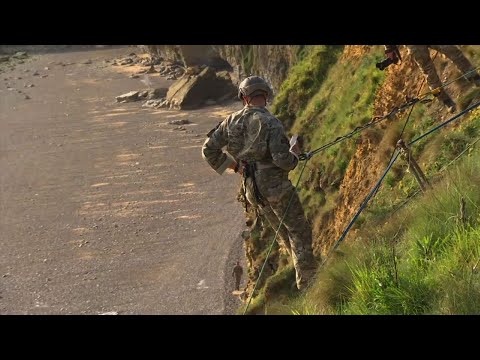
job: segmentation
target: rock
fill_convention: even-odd
[[[44,78],[48,77],[48,74],[45,74],[40,76],[42,77],[40,78]]]
[[[28,88],[34,87],[34,84],[29,84],[25,86]]]
[[[25,52],[18,51],[20,52],[16,52],[13,56],[12,54],[12,58],[19,59],[23,59],[28,57],[27,53]]]
[[[146,73],[157,73],[157,71],[155,69],[153,63],[148,70],[147,69]]]
[[[237,90],[229,78],[223,72],[218,76],[212,67],[206,67],[197,75],[192,75],[184,77],[171,85],[167,94],[167,100],[175,107],[182,109],[194,109],[200,107],[207,99],[217,100],[226,96],[230,97],[235,95]]]
[[[167,96],[168,88],[154,88],[156,89],[149,90],[148,93],[148,99],[157,99],[164,98]]]
[[[18,63],[19,64],[24,64],[24,61],[23,60],[19,60]]]
[[[31,75],[35,76],[39,76],[40,74],[39,75],[38,71],[36,71]]]
[[[231,81],[231,77],[228,71],[221,71],[216,73],[217,78],[222,79],[226,81]]]
[[[25,100],[27,100],[31,99],[26,93],[25,96]]]
[[[161,64],[161,63],[163,60],[163,58],[159,57],[154,57],[150,60],[150,64],[157,65]]]
[[[3,55],[1,56],[0,57],[0,63],[4,62],[8,62],[10,58],[9,56]]]
[[[132,74],[131,76],[130,74],[130,78],[131,78],[135,79],[140,77],[140,76],[136,74]]]
[[[133,60],[130,58],[124,58],[126,59],[121,59],[119,63],[121,65],[128,65],[133,63]]]
[[[185,72],[186,75],[198,75],[200,72],[201,71],[199,66],[190,66],[192,67],[188,67]]]
[[[43,69],[48,71],[49,69],[49,67],[43,67],[45,68]]]
[[[126,102],[132,102],[140,100],[139,97],[139,92],[137,91],[132,91],[130,92],[116,97],[116,101],[119,102],[125,103]]]
[[[142,106],[142,107],[146,107],[153,108],[160,107],[160,106],[163,101],[161,100],[147,100]]]
[[[15,79],[20,80],[22,79],[22,77],[18,77]]]
[[[180,125],[191,124],[191,122],[187,119],[183,119],[181,120],[177,120],[169,121],[168,124],[175,125]]]
[[[150,91],[147,90],[139,92],[138,96],[141,97],[147,97],[149,93],[149,92]]]
[[[127,56],[132,56],[136,57],[137,56],[136,53],[133,52],[131,53]]]
[[[87,64],[88,66],[88,64],[92,64],[92,61],[93,60],[89,59],[81,63],[83,64]]]
[[[180,127],[173,128],[172,130],[177,131],[186,131],[186,128],[182,126],[178,126]]]

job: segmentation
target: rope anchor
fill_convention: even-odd
[[[397,143],[397,148],[399,149],[403,156],[407,161],[408,165],[416,179],[422,191],[425,192],[428,188],[432,188],[428,180],[415,159],[413,157],[411,150],[405,143],[403,139],[399,139]]]

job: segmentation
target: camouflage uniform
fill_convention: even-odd
[[[449,58],[462,73],[466,73],[470,71],[474,68],[470,62],[456,45],[406,45],[407,48],[428,82],[430,90],[440,87],[442,83],[436,71],[434,64],[430,55],[430,48],[435,50]],[[443,87],[437,97],[448,106],[453,107],[452,112],[455,111],[453,102],[447,93]],[[475,85],[480,86],[480,77],[475,71],[466,76],[473,81]]]
[[[249,176],[244,179],[244,188],[248,202],[255,208],[269,221],[272,228],[276,231],[280,222],[285,213],[292,194],[293,198],[280,231],[279,243],[290,249],[296,273],[296,281],[298,289],[302,288],[315,272],[315,261],[312,249],[312,235],[311,228],[305,217],[298,195],[288,177],[289,171],[295,168],[298,162],[297,157],[289,151],[290,146],[281,122],[277,119],[265,108],[246,105],[243,109],[230,115],[213,130],[203,146],[202,153],[203,157],[220,175],[233,163],[242,161],[249,164],[255,164],[254,176]],[[221,150],[226,146],[227,155]]]

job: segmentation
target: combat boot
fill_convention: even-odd
[[[453,114],[454,113],[456,112],[456,105],[454,101],[449,97],[443,100],[444,105],[447,107],[447,108],[449,112]]]
[[[453,114],[454,113],[456,112],[456,105],[455,103],[445,91],[446,90],[442,89],[441,90],[438,94],[434,95],[436,97],[446,106],[449,112]]]
[[[476,74],[471,78],[470,77],[470,81],[477,87],[480,87],[480,76],[478,73]]]

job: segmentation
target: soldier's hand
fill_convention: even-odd
[[[241,165],[236,162],[232,164],[229,167],[230,170],[231,168],[234,172],[238,172],[241,175],[243,175],[243,169]]]
[[[297,155],[298,155],[302,152],[301,151],[300,147],[298,143],[295,143],[290,149],[290,151],[296,154]]]

